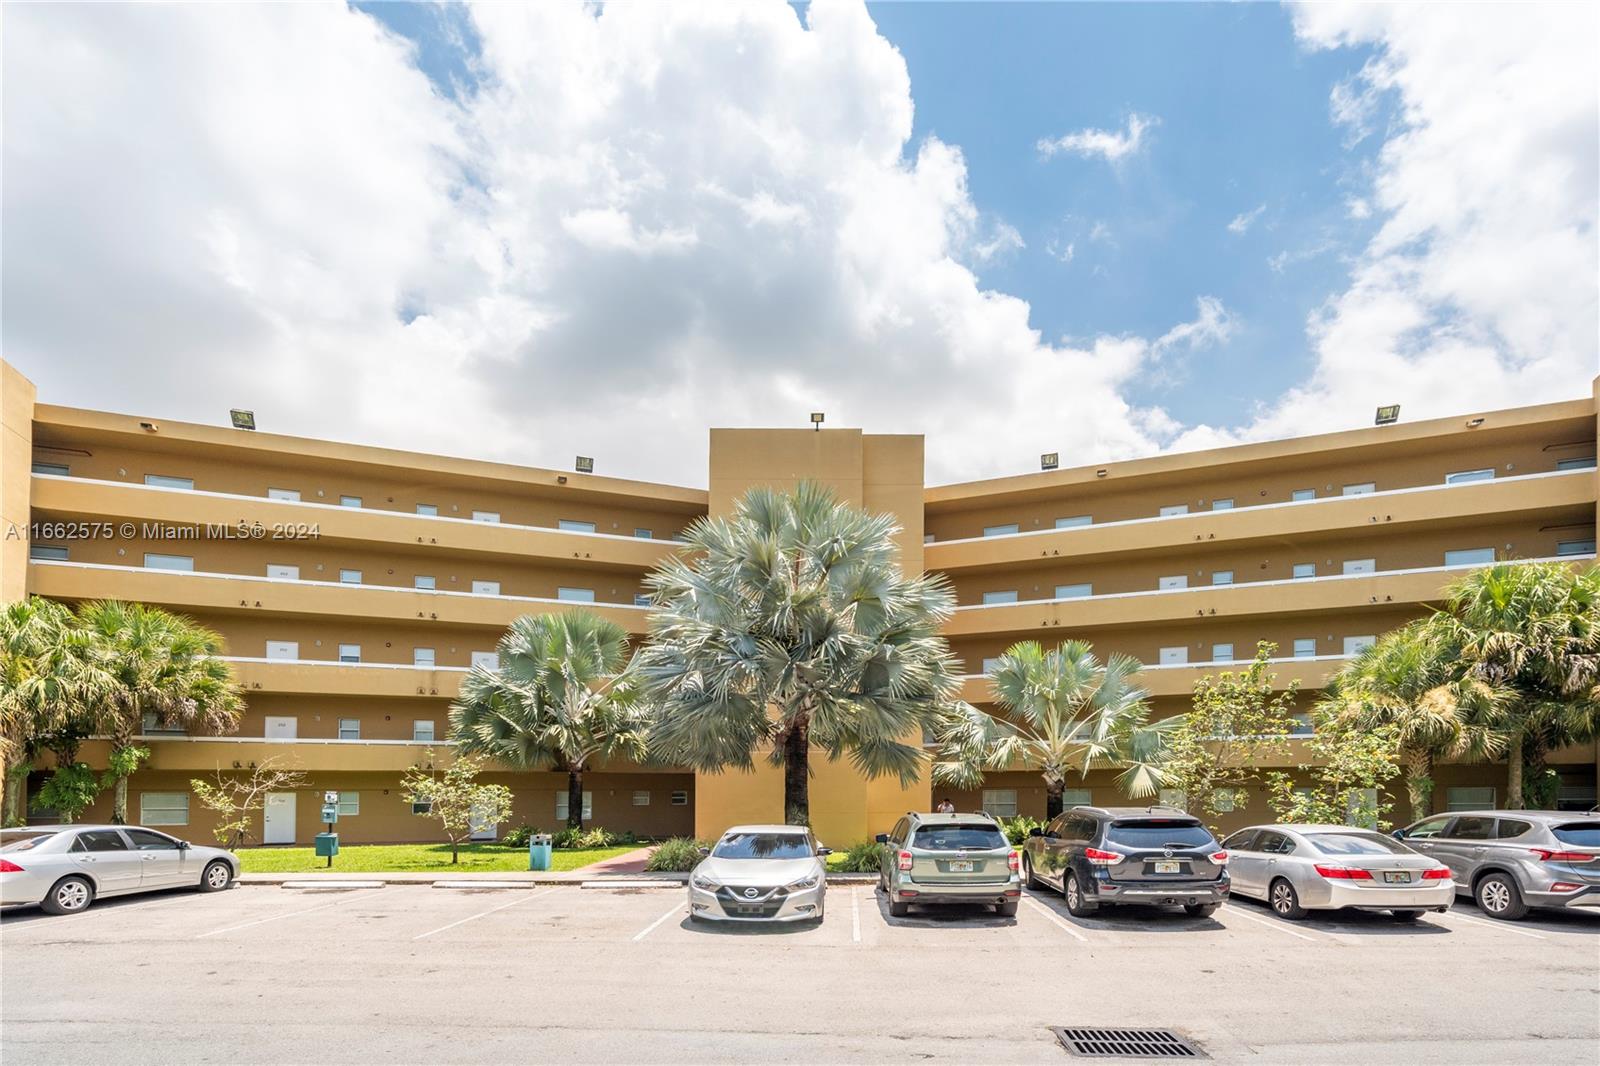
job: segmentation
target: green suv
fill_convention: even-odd
[[[1018,857],[996,819],[984,813],[948,814],[909,812],[899,820],[891,832],[875,837],[883,847],[879,886],[888,896],[891,916],[905,916],[912,905],[945,904],[993,904],[1000,915],[1015,916],[1022,890]]]

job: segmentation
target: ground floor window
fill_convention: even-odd
[[[687,790],[674,790],[671,794],[671,805],[678,806],[686,806],[689,802],[689,794]]]
[[[1493,809],[1495,805],[1495,790],[1492,786],[1478,787],[1469,787],[1459,786],[1446,789],[1446,811],[1453,811]]]
[[[1213,796],[1215,809],[1220,813],[1226,813],[1244,809],[1248,803],[1248,794],[1245,788],[1221,788],[1215,790]]]
[[[187,793],[179,792],[146,792],[140,794],[140,823],[152,826],[186,826],[189,821],[189,797]]]
[[[338,812],[341,818],[356,816],[360,814],[359,803],[359,791],[339,791]]]
[[[1017,791],[1013,789],[1001,789],[997,790],[982,790],[982,809],[993,816],[1001,818],[1014,818],[1017,814]]]
[[[558,823],[566,823],[569,818],[569,799],[567,791],[563,790],[556,793],[555,806],[555,817]],[[585,822],[592,818],[593,793],[585,790],[582,795],[582,818]]]
[[[1168,788],[1158,790],[1158,803],[1162,806],[1186,810],[1187,806],[1187,798],[1184,790]]]
[[[651,801],[651,793],[646,790],[633,791],[632,800],[632,806],[649,806]]]
[[[1361,790],[1349,796],[1347,801],[1346,822],[1351,825],[1372,829],[1377,829],[1378,791],[1375,787]]]
[[[430,814],[432,805],[431,800],[418,800],[411,803],[412,813],[416,815],[425,815]]]

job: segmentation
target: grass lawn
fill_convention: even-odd
[[[418,872],[442,873],[527,871],[528,867],[528,849],[478,843],[461,845],[459,864],[451,866],[451,850],[448,844],[359,845],[342,846],[333,862],[332,871],[358,873]],[[312,848],[246,848],[239,851],[243,873],[304,873],[325,871],[327,859],[316,857]],[[635,850],[638,845],[604,848],[557,850],[552,855],[552,871],[569,871]]]

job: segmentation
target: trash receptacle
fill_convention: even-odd
[[[336,856],[339,850],[338,833],[316,833],[315,840],[315,857],[329,857]]]
[[[553,836],[549,834],[534,834],[530,836],[529,851],[529,871],[547,871],[551,869]]]

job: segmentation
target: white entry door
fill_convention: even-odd
[[[298,642],[290,641],[275,641],[269,640],[265,642],[266,652],[266,658],[270,660],[295,660],[299,659],[298,650]]]
[[[264,737],[268,740],[293,740],[297,738],[297,716],[266,716],[264,720]]]
[[[487,820],[475,811],[471,816],[469,823],[470,839],[477,841],[494,841],[497,837],[497,824]]]
[[[263,819],[263,844],[289,844],[295,842],[296,802],[296,794],[292,792],[270,793],[266,796]]]

